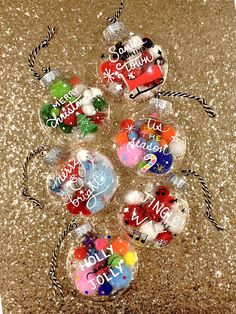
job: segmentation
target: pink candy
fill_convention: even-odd
[[[101,251],[101,250],[105,250],[109,244],[109,243],[108,239],[104,238],[99,238],[95,240],[95,246],[96,250]]]
[[[134,145],[123,144],[122,146],[118,147],[117,153],[120,160],[122,164],[130,168],[134,168],[141,160],[144,154],[144,152],[142,148],[137,147]]]
[[[96,287],[94,290],[94,285],[90,282],[88,281],[95,279],[97,275],[93,274],[92,275],[93,269],[91,268],[86,268],[83,272],[82,270],[74,272],[74,280],[76,288],[80,291],[81,294],[86,295],[92,295],[96,293],[97,291]],[[88,272],[89,274],[91,272],[89,275],[87,279]]]

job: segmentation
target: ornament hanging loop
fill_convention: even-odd
[[[41,210],[44,206],[43,203],[42,203],[37,199],[31,196],[30,192],[29,194],[28,183],[28,169],[29,163],[36,155],[40,155],[43,156],[45,152],[48,148],[48,146],[42,145],[41,145],[29,153],[25,160],[23,167],[23,174],[22,191],[22,195],[35,205],[35,206],[40,208]]]
[[[122,12],[124,8],[124,0],[120,0],[120,4],[115,13],[114,16],[107,18],[107,22],[111,24],[112,24],[116,22],[117,22],[118,19],[122,13]]]
[[[203,97],[201,97],[189,94],[190,93],[171,91],[160,91],[156,93],[155,97],[160,98],[162,97],[160,96],[167,97],[180,97],[187,98],[198,101],[210,118],[215,118],[217,115],[210,105],[208,105]]]
[[[60,235],[57,242],[55,249],[53,251],[52,256],[49,273],[50,278],[52,282],[52,285],[55,296],[58,290],[59,291],[62,298],[64,297],[62,286],[57,278],[57,274],[58,258],[59,252],[62,244],[64,240],[69,233],[74,230],[78,227],[78,224],[74,218],[72,221],[65,229]]]
[[[35,77],[39,80],[41,80],[43,76],[35,71],[35,64],[36,58],[38,54],[41,49],[47,47],[54,35],[56,30],[55,27],[50,28],[48,25],[48,30],[47,34],[41,43],[38,44],[32,51],[28,58],[28,64],[29,68],[33,75]],[[42,70],[43,73],[46,74],[50,72],[52,68],[48,67],[43,67]]]
[[[205,200],[206,212],[205,214],[207,219],[214,225],[217,230],[222,231],[224,230],[224,228],[218,224],[218,222],[213,218],[212,213],[212,209],[211,196],[209,190],[207,186],[204,178],[195,171],[193,170],[185,169],[181,171],[184,176],[186,176],[186,177],[191,175],[197,178],[201,185]]]

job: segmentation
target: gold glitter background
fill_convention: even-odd
[[[45,207],[41,210],[34,207],[23,199],[20,193],[22,166],[26,154],[41,143],[54,144],[58,139],[47,137],[39,124],[38,111],[46,92],[38,81],[31,76],[27,66],[27,58],[32,49],[45,36],[48,25],[57,27],[57,33],[47,49],[41,52],[36,62],[37,66],[53,66],[64,72],[77,72],[87,84],[96,84],[96,67],[103,49],[102,34],[108,16],[112,15],[119,1],[31,0],[1,0],[1,7],[1,125],[1,242],[1,267],[0,272],[1,293],[4,313],[128,313],[236,313],[235,294],[235,243],[235,149],[233,133],[235,126],[233,112],[236,100],[235,87],[236,54],[235,49],[235,8],[232,0],[170,0],[128,1],[121,18],[131,31],[159,39],[158,43],[166,50],[169,61],[169,74],[164,89],[186,91],[198,95],[204,95],[217,111],[218,117],[211,121],[196,102],[173,99],[176,119],[183,127],[188,138],[188,147],[183,166],[193,168],[205,175],[213,197],[215,217],[225,226],[225,232],[218,232],[204,217],[204,201],[198,183],[191,178],[187,195],[192,210],[187,232],[178,238],[170,245],[158,251],[139,251],[139,275],[136,281],[122,297],[112,302],[98,304],[86,301],[76,295],[66,276],[65,261],[71,242],[71,237],[67,238],[61,251],[58,274],[66,295],[65,304],[61,309],[54,303],[48,272],[51,254],[59,233],[72,216],[63,209],[62,203],[47,194],[45,180],[48,171],[39,158],[35,159],[30,168],[30,184],[32,193],[44,201]],[[139,182],[138,178],[120,167],[111,141],[123,116],[134,106],[108,96],[112,107],[112,124],[105,135],[100,137],[97,143],[106,146],[104,150],[113,161],[120,179],[120,186],[116,200],[131,182]],[[112,230],[116,228],[116,212],[118,207],[114,201],[108,209],[93,219],[96,224],[104,224]],[[136,110],[145,107],[144,103],[132,108]]]

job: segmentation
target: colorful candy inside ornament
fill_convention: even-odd
[[[110,202],[117,188],[117,178],[112,164],[109,159],[99,152],[97,151],[91,151],[82,148],[73,152],[73,157],[69,158],[69,161],[63,162],[59,165],[59,174],[51,176],[48,181],[48,187],[51,192],[59,196],[66,204],[67,210],[75,215],[80,214],[88,216],[95,214],[105,208]],[[98,241],[97,240],[96,245],[99,249],[104,246],[104,242]]]
[[[108,48],[102,56],[103,58],[99,66],[99,70],[100,76],[108,91],[112,92],[113,94],[123,96],[130,100],[141,100],[150,98],[164,82],[166,78],[168,69],[167,60],[163,49],[148,37],[144,36],[143,37],[127,32],[123,23],[117,21],[106,28],[103,35],[107,41],[113,42]]]
[[[123,228],[127,231],[134,242],[140,246],[144,245],[152,247],[161,247],[170,243],[176,235],[182,233],[186,226],[189,213],[189,208],[186,200],[171,187],[164,185],[159,185],[154,188],[155,185],[146,184],[142,190],[132,190],[125,194],[122,207],[119,214],[119,220]],[[131,255],[125,258],[127,263],[132,262],[133,258]]]
[[[49,88],[52,99],[48,102],[44,102],[41,108],[40,113],[42,124],[52,131],[56,129],[63,133],[73,133],[80,139],[91,138],[100,128],[105,129],[109,116],[109,109],[102,92],[98,87],[88,87],[83,84],[77,76],[73,76],[68,80],[61,77],[58,71],[54,70],[45,75],[41,80],[43,80]],[[54,77],[47,82],[45,76],[49,76],[53,71]]]
[[[186,144],[182,131],[176,126],[174,126],[170,123],[163,122],[156,118],[156,113],[148,118],[141,118],[135,121],[131,119],[125,119],[120,124],[120,129],[117,134],[115,139],[117,148],[117,154],[119,159],[123,165],[129,168],[136,169],[137,172],[141,174],[151,173],[159,175],[166,174],[173,168],[173,164],[176,160],[180,160],[183,156],[185,152]]]
[[[131,244],[129,238],[125,239],[119,236],[101,235],[97,233],[90,223],[88,223],[76,229],[74,233],[76,236],[76,245],[72,247],[68,255],[67,262],[67,267],[69,276],[74,284],[79,293],[85,296],[91,296],[95,300],[104,300],[112,298],[121,293],[130,286],[136,272],[138,259],[133,246]],[[83,252],[83,256],[77,253],[79,252]]]

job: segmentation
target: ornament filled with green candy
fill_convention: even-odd
[[[109,109],[103,96],[103,92],[97,87],[88,87],[81,82],[78,76],[71,76],[69,80],[64,79],[57,70],[52,70],[42,77],[41,81],[49,90],[52,97],[49,102],[44,102],[40,110],[40,119],[43,125],[48,130],[49,128],[53,132],[58,129],[61,133],[68,134],[73,133],[78,139],[92,138],[99,129],[103,129],[106,127],[109,116]]]

